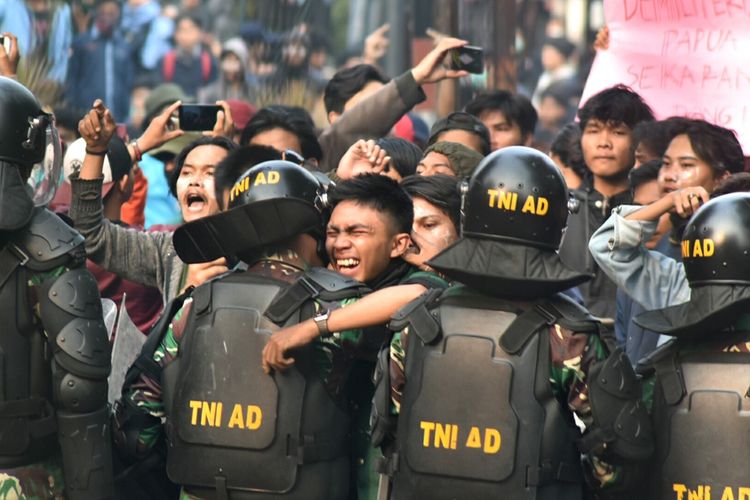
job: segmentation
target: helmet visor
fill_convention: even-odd
[[[39,207],[47,205],[53,198],[58,187],[62,181],[62,152],[61,143],[54,122],[54,117],[50,115],[45,115],[36,132],[44,137],[44,155],[41,161],[33,165],[28,181],[32,191],[32,196],[35,206]]]

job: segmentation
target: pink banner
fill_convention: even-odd
[[[750,155],[750,0],[604,0],[605,16],[610,32],[609,50],[598,51],[580,103],[600,90],[619,83],[627,85],[643,96],[659,118],[678,115],[704,119],[736,131],[746,156]]]

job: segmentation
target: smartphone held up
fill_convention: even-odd
[[[465,45],[465,46],[450,50],[449,53],[449,68],[455,70],[463,70],[470,73],[479,74],[484,73],[484,62],[483,49],[477,46]]]
[[[223,109],[219,105],[199,104],[182,104],[178,109],[179,128],[185,131],[209,131],[213,130],[216,123],[218,112]]]

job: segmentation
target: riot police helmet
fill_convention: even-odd
[[[514,146],[501,149],[486,157],[480,164],[468,182],[468,191],[465,196],[463,234],[474,237],[503,240],[545,249],[557,250],[567,223],[569,198],[564,178],[548,156],[529,147]]]
[[[549,157],[531,148],[520,146],[498,149],[482,161],[462,189],[463,222],[461,239],[427,262],[430,266],[449,277],[491,295],[522,299],[541,297],[568,289],[592,278],[567,267],[556,254],[567,224],[569,198],[564,179]]]
[[[686,276],[692,288],[714,284],[733,284],[750,285],[750,193],[732,193],[715,198],[700,208],[689,221],[683,233],[681,249]]]
[[[323,221],[326,204],[325,188],[315,176],[304,168],[289,161],[274,160],[261,163],[249,169],[235,182],[230,192],[228,210],[184,225],[174,233],[174,244],[180,258],[187,263],[210,261],[223,256],[232,258],[262,247],[283,241],[309,232],[317,238],[322,234]]]
[[[62,165],[61,145],[54,123],[54,116],[43,111],[39,102],[28,89],[13,79],[0,76],[0,113],[4,118],[0,124],[0,230],[11,230],[19,228],[26,224],[30,218],[33,206],[45,206],[53,197],[60,180]]]
[[[681,252],[686,277],[691,289],[690,300],[682,304],[644,313],[634,318],[637,324],[656,332],[681,337],[692,337],[727,328],[750,307],[750,193],[744,192],[718,196],[699,208],[686,225],[681,242]]]

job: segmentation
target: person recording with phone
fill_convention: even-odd
[[[427,98],[421,85],[468,76],[467,71],[450,69],[444,64],[449,51],[469,43],[455,38],[444,38],[414,67],[386,83],[373,66],[367,71],[367,65],[360,65],[338,71],[327,84],[324,94],[324,100],[330,126],[321,133],[318,138],[324,154],[319,168],[325,172],[336,169],[341,159],[352,144],[361,139],[376,139],[388,135],[395,124],[412,108]]]
[[[188,286],[196,285],[227,270],[226,261],[222,259],[206,263],[188,265],[181,261],[174,250],[171,231],[157,232],[138,232],[117,226],[104,219],[102,213],[102,172],[103,156],[116,127],[112,115],[101,100],[97,100],[92,109],[79,124],[79,129],[86,142],[86,153],[80,173],[71,175],[72,200],[69,215],[78,231],[84,236],[88,257],[104,268],[126,279],[159,289],[165,305]],[[191,221],[219,212],[213,184],[213,172],[216,166],[228,153],[237,147],[226,135],[231,134],[232,126],[231,114],[223,102],[223,109],[217,115],[214,130],[187,145],[177,157],[174,171],[170,175],[169,184],[171,193],[177,197],[184,221]],[[152,120],[142,136],[128,145],[132,161],[139,161],[143,153],[185,133],[179,128],[172,130],[173,117],[182,104],[177,101]]]

